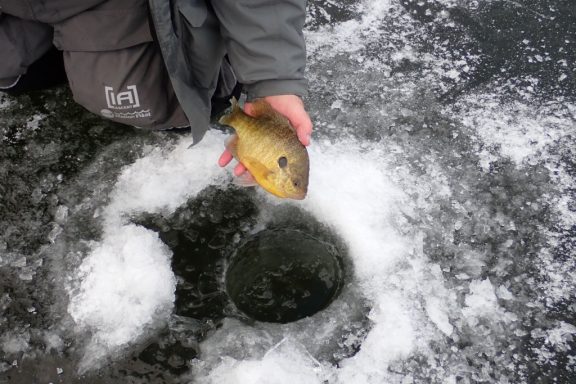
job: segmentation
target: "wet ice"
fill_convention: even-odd
[[[352,14],[345,12],[328,17],[314,4],[323,22],[310,25],[306,35],[309,46],[311,93],[307,101],[317,129],[311,149],[312,169],[309,198],[297,206],[333,228],[349,247],[355,275],[351,288],[361,292],[364,302],[357,303],[357,295],[344,296],[317,316],[282,326],[225,318],[199,341],[197,358],[188,362],[189,374],[206,382],[343,382],[536,382],[549,378],[564,383],[574,378],[574,305],[576,280],[574,258],[574,104],[569,92],[574,83],[569,70],[571,38],[556,41],[533,24],[535,12],[545,16],[537,25],[548,25],[548,15],[564,18],[551,2],[529,2],[522,6],[510,2],[406,1],[366,1],[357,5]],[[211,158],[221,150],[222,136],[210,133],[202,145],[186,151],[187,140],[146,146],[134,161],[126,160],[111,173],[94,166],[94,176],[112,188],[102,190],[102,200],[90,194],[83,206],[95,205],[86,227],[102,225],[101,233],[78,230],[93,243],[79,255],[78,265],[70,270],[72,284],[70,310],[83,343],[99,342],[101,353],[116,360],[164,328],[174,304],[170,254],[153,232],[130,223],[140,213],[170,214],[209,184],[226,187],[227,179]],[[65,228],[80,210],[70,204],[66,215],[60,203],[47,201],[51,188],[32,186],[31,204],[51,210],[55,222]],[[10,327],[0,345],[7,355],[35,348],[33,334]],[[144,262],[135,274],[158,280],[159,290],[150,294],[140,283],[114,285],[104,284],[111,275],[123,281],[133,268],[121,258]],[[43,270],[26,251],[3,253],[1,265],[31,272]],[[491,20],[501,27],[506,19],[524,23],[521,29],[503,29],[499,38],[483,26]],[[53,145],[31,146],[38,157],[54,163],[61,152]],[[259,192],[252,197],[259,208],[276,202]],[[6,248],[14,249],[21,237],[6,235]],[[27,137],[26,131],[5,135],[11,143]],[[0,293],[0,304],[20,299],[17,295]],[[112,297],[118,308],[109,312],[103,297]],[[47,228],[43,234],[56,241],[63,236]],[[267,218],[263,213],[257,226],[265,227]],[[562,79],[560,89],[547,78]],[[33,283],[36,275],[24,275],[24,281]],[[211,219],[217,226],[223,218],[216,214]],[[79,342],[80,354],[91,350]],[[102,164],[113,164],[109,157],[102,156]],[[346,2],[331,2],[337,10]],[[549,43],[562,51],[541,47]],[[523,44],[497,45],[507,41]]]

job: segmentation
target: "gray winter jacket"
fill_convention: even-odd
[[[177,98],[190,123],[196,143],[208,129],[210,113],[210,99],[216,90],[219,74],[223,74],[225,80],[231,76],[231,71],[223,57],[227,54],[235,75],[243,85],[249,99],[271,95],[286,94],[304,95],[306,88],[304,73],[306,55],[302,30],[305,18],[305,0],[148,0],[157,40]],[[121,5],[123,0],[0,0],[0,10],[21,19],[48,24],[54,27],[54,41],[57,47],[67,38],[61,34],[71,33],[69,19],[106,1],[113,1]],[[31,45],[14,40],[5,44],[0,33],[0,49],[5,52],[7,44],[19,52],[22,61],[18,75],[25,71],[25,66],[44,52],[29,52]],[[30,33],[20,32],[23,40],[30,36],[43,51],[47,49],[46,40],[52,38],[44,29],[41,35],[30,28]],[[0,79],[8,72],[0,66]],[[129,26],[117,26],[130,32]],[[81,25],[77,25],[78,32],[84,32]],[[234,86],[233,80],[223,85]],[[110,19],[106,17],[107,27]],[[131,7],[134,1],[128,1]]]
[[[53,29],[50,25],[61,21],[105,1],[106,0],[52,0],[48,1],[32,0],[0,0],[0,53],[3,59],[0,65],[0,88],[8,87],[20,76],[26,73],[26,68],[52,47]]]
[[[195,141],[201,138],[207,129],[210,115],[210,98],[215,89],[223,56],[227,54],[237,78],[244,86],[248,99],[281,94],[294,94],[302,96],[306,91],[304,72],[306,59],[305,46],[302,30],[305,19],[306,0],[212,0],[176,0],[171,3],[165,0],[148,0],[158,40],[177,96],[190,121]]]

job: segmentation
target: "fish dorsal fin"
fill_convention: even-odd
[[[219,119],[219,123],[223,125],[231,126],[231,122],[235,120],[236,116],[238,116],[238,114],[244,114],[239,104],[237,99],[234,97],[230,98],[231,106],[232,107],[230,112],[224,115]]]
[[[252,108],[251,115],[255,118],[266,118],[277,124],[282,125],[286,124],[292,128],[291,124],[290,124],[288,119],[277,111],[273,109],[269,103],[263,99],[257,99],[252,102]]]

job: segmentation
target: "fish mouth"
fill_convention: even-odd
[[[306,192],[302,192],[282,193],[274,193],[276,192],[268,191],[270,192],[274,195],[280,198],[297,200],[301,200],[305,199],[306,195]]]
[[[307,194],[307,190],[301,191],[290,191],[279,189],[273,188],[269,188],[264,184],[260,184],[263,189],[279,198],[291,199],[298,200],[304,200]]]
[[[307,193],[305,192],[301,192],[299,193],[295,193],[288,196],[289,198],[297,200],[301,200],[305,199]]]

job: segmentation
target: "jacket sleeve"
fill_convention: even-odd
[[[219,21],[230,61],[239,80],[244,86],[249,100],[260,97],[283,94],[293,94],[302,96],[306,93],[307,85],[304,75],[306,56],[303,28],[305,17],[306,0],[214,0],[211,4]]]

